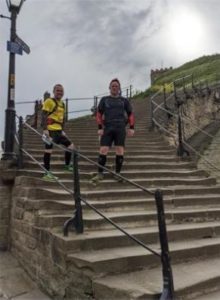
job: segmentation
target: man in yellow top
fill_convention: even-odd
[[[64,125],[65,107],[64,103],[62,99],[64,92],[63,86],[60,84],[56,84],[53,89],[54,98],[48,98],[44,101],[42,109],[42,119],[43,135],[46,136],[48,142],[45,145],[44,162],[44,166],[47,171],[43,178],[43,179],[48,180],[53,180],[57,178],[50,172],[50,163],[53,145],[50,141],[52,141],[57,144],[61,144],[67,147],[68,149],[73,150],[74,146],[72,142],[67,138],[63,130]],[[68,171],[73,171],[71,164],[70,166],[71,156],[71,152],[65,151],[65,164],[64,169]]]

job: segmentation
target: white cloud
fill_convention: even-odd
[[[108,91],[108,84],[112,77],[117,76],[122,82],[122,86],[132,84],[135,89],[146,89],[149,85],[150,68],[177,66],[198,56],[220,52],[218,15],[220,4],[218,0],[197,1],[163,0],[58,0],[26,0],[17,19],[17,33],[31,48],[31,55],[16,56],[16,101],[27,100],[34,100],[41,97],[45,90],[51,91],[54,84],[60,82],[65,86],[65,97],[92,97],[96,94]],[[201,43],[196,52],[191,50],[187,52],[177,51],[172,42],[168,42],[169,28],[168,23],[172,21],[172,13],[177,13],[183,5],[187,11],[195,12],[202,22],[204,29]],[[9,37],[10,22],[4,19],[0,19],[1,24],[0,28],[1,74],[0,78],[2,106],[5,110],[7,99],[8,55],[5,49],[6,42]],[[71,109],[85,108],[85,102],[71,102]],[[4,109],[0,113],[1,122],[0,127],[0,136],[3,137],[4,125]],[[19,107],[19,112],[28,113],[32,111],[31,105]],[[8,14],[5,2],[1,0],[1,14]]]

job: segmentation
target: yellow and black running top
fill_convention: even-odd
[[[49,98],[44,101],[43,106],[42,108],[43,112],[47,112],[47,119],[46,121],[48,130],[62,130],[63,128],[64,118],[65,110],[65,106],[63,100],[58,100],[53,98]]]

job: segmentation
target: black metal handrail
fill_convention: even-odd
[[[106,92],[107,93],[100,94],[93,97],[69,97],[64,99],[65,105],[65,112],[66,110],[65,117],[65,121],[68,121],[68,118],[69,114],[85,112],[89,112],[89,110],[93,114],[96,112],[98,104],[98,100],[101,96],[105,96],[109,94]],[[38,100],[30,101],[18,101],[17,100],[16,105],[27,104],[34,104],[34,114],[30,116],[33,120],[32,121],[32,125],[34,128],[38,128],[39,122],[39,111],[41,111],[43,100],[36,99]],[[87,101],[92,99],[93,103],[91,108],[90,106],[90,109],[86,109],[76,110],[69,111],[69,102],[72,101]],[[126,91],[126,97],[130,99],[131,99],[132,95],[132,85],[124,87],[123,87],[120,92]]]
[[[74,196],[75,201],[75,205],[74,216],[66,221],[64,225],[64,235],[67,236],[68,234],[68,229],[70,225],[74,225],[75,229],[77,233],[83,233],[83,225],[82,210],[81,201],[82,201],[111,224],[135,242],[149,251],[156,256],[161,258],[162,267],[163,283],[163,290],[161,295],[160,300],[174,300],[174,289],[172,271],[171,267],[167,235],[165,217],[163,203],[163,196],[162,191],[158,189],[154,192],[128,179],[121,175],[119,175],[105,167],[102,166],[104,170],[120,178],[138,188],[150,194],[154,194],[156,203],[158,220],[159,235],[161,247],[161,254],[160,254],[146,245],[141,241],[126,231],[124,229],[102,213],[92,205],[88,201],[81,197],[80,192],[79,170],[78,167],[78,158],[79,156],[85,159],[89,162],[96,166],[100,166],[99,164],[93,161],[75,149],[72,151],[60,145],[58,145],[52,142],[55,146],[65,151],[73,152],[73,157],[74,169],[73,173],[74,179],[74,192],[68,188],[62,183],[57,179],[55,179],[64,189]],[[34,157],[21,147],[20,146],[20,151],[24,152],[27,155],[39,165],[45,172],[47,171]],[[42,134],[28,124],[24,122],[23,124],[40,136]],[[20,121],[20,127],[22,124]]]

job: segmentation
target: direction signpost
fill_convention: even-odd
[[[24,1],[25,0],[7,0],[8,9],[11,13],[10,17],[3,16],[11,21],[10,40],[11,41],[7,41],[7,51],[9,51],[9,65],[8,88],[8,92],[7,107],[5,111],[5,131],[4,148],[4,152],[1,160],[9,160],[16,161],[16,155],[14,152],[14,136],[16,128],[15,127],[15,119],[16,115],[15,108],[15,65],[16,54],[22,55],[24,50],[25,54],[30,54],[30,49],[28,45],[16,35],[16,22],[17,16]]]
[[[20,38],[16,35],[15,40],[15,41],[22,49],[26,54],[29,54],[30,52],[30,47]]]

